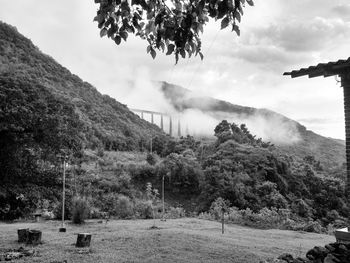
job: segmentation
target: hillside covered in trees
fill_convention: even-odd
[[[102,147],[115,150],[139,150],[146,139],[153,135],[162,134],[162,132],[157,126],[143,120],[133,113],[124,105],[109,96],[100,94],[95,87],[84,81],[59,64],[52,58],[44,54],[28,39],[22,35],[13,27],[0,21],[0,74],[3,81],[12,81],[21,82],[25,85],[32,83],[38,84],[45,88],[54,96],[62,99],[73,106],[75,111],[84,125],[84,134],[86,146],[90,148]],[[11,76],[11,80],[7,79]]]
[[[62,159],[65,155],[70,162],[78,165],[83,158],[85,149],[134,151],[144,148],[151,135],[157,135],[161,138],[166,136],[158,127],[143,120],[129,110],[126,106],[107,96],[101,94],[92,86],[71,73],[52,58],[44,54],[28,39],[23,36],[13,27],[0,21],[0,171],[0,218],[14,219],[30,213],[44,200],[50,200],[55,204],[59,198],[59,189],[62,183],[60,178]]]
[[[233,104],[229,102],[216,99],[209,97],[204,97],[180,86],[171,84],[166,82],[161,82],[161,89],[166,99],[173,105],[175,109],[181,112],[192,109],[198,110],[218,120],[219,121],[225,119],[237,122],[251,119],[251,122],[260,122],[260,125],[267,126],[269,139],[275,139],[274,143],[281,152],[298,156],[302,158],[312,154],[317,159],[326,165],[335,167],[345,163],[345,142],[338,140],[324,137],[315,133],[299,123],[280,114],[267,109],[261,109]],[[284,126],[288,136],[285,136],[277,140],[280,135],[279,129]]]
[[[275,146],[252,135],[247,126],[221,121],[214,130],[216,138],[213,143],[202,144],[189,135],[178,140],[170,140],[160,143],[157,137],[155,141],[154,153],[134,158],[122,158],[114,153],[106,152],[101,156],[98,169],[93,164],[94,155],[90,155],[90,160],[83,165],[85,176],[81,178],[81,186],[95,208],[101,208],[120,218],[151,218],[149,203],[144,201],[145,186],[149,181],[155,189],[162,189],[162,177],[165,181],[165,190],[166,212],[168,216],[198,215],[203,218],[220,220],[222,200],[226,203],[225,217],[228,221],[256,227],[277,228],[322,232],[346,224],[349,211],[345,194],[345,175],[342,169],[337,172],[331,172],[312,156],[301,158],[280,153]],[[162,206],[160,202],[155,205],[158,217],[161,216]]]

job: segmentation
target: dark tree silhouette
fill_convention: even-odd
[[[187,53],[188,57],[199,55],[203,60],[203,55],[201,51],[201,40],[199,34],[210,18],[221,21],[221,30],[229,26],[240,36],[240,30],[238,24],[241,20],[246,3],[252,6],[254,5],[253,0],[149,0],[94,0],[99,6],[95,19],[93,20],[98,22],[101,37],[108,35],[118,46],[122,39],[126,41],[129,34],[133,34],[148,42],[147,51],[154,59],[156,56],[156,49],[169,55],[174,54],[177,63],[180,55],[184,59]]]

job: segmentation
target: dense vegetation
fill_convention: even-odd
[[[336,167],[345,163],[345,142],[330,138],[326,138],[306,129],[303,125],[280,114],[266,109],[260,109],[238,105],[209,97],[202,97],[201,95],[192,93],[188,90],[180,86],[171,84],[166,82],[161,82],[161,89],[164,95],[167,99],[177,110],[181,112],[188,109],[195,109],[205,113],[219,120],[230,118],[233,116],[238,116],[242,119],[248,119],[250,118],[262,120],[268,125],[271,125],[270,130],[279,130],[279,125],[293,129],[300,139],[299,141],[289,142],[284,143],[280,142],[276,144],[276,148],[285,153],[302,157],[313,156],[320,161],[327,167]]]
[[[301,159],[295,156],[281,155],[272,144],[266,143],[252,135],[246,126],[223,121],[215,128],[216,141],[208,145],[201,144],[189,136],[181,138],[177,141],[169,140],[155,148],[159,155],[151,154],[144,155],[143,161],[119,161],[121,157],[109,158],[113,154],[109,152],[102,153],[98,169],[87,169],[82,180],[83,192],[90,198],[95,209],[109,211],[116,216],[124,218],[140,217],[145,218],[150,217],[149,201],[146,201],[145,184],[150,181],[155,188],[161,189],[162,178],[165,178],[165,193],[168,211],[172,210],[171,206],[184,208],[188,214],[200,214],[205,218],[218,219],[217,199],[222,198],[230,205],[224,217],[233,222],[262,227],[280,227],[313,231],[324,231],[326,226],[340,226],[345,223],[349,214],[349,210],[344,193],[344,182],[343,171],[330,176],[322,164],[312,156]],[[118,206],[119,199],[124,205],[122,210]],[[120,215],[118,211],[128,211],[127,214]],[[158,202],[158,211],[161,212],[161,207]],[[89,157],[91,161],[98,157]]]
[[[217,219],[221,202],[226,203],[225,216],[230,221],[258,226],[271,226],[320,231],[327,225],[343,225],[350,213],[344,194],[344,166],[331,165],[307,151],[302,154],[287,154],[279,148],[251,134],[247,126],[221,121],[214,130],[216,140],[209,142],[200,142],[190,136],[175,139],[164,135],[157,127],[142,120],[121,104],[107,96],[103,96],[94,88],[73,75],[50,58],[44,55],[28,40],[11,27],[0,23],[0,219],[13,219],[30,216],[37,209],[52,212],[56,217],[60,217],[62,160],[65,155],[70,165],[67,170],[67,199],[66,216],[77,222],[83,222],[85,216],[104,218],[106,213],[118,218],[149,218],[160,215],[162,209],[159,201],[163,177],[165,182],[166,214],[173,217],[201,213],[202,217]],[[152,133],[153,152],[144,153],[146,142]],[[314,142],[309,132],[304,137],[310,136],[310,144]]]
[[[74,107],[85,127],[83,132],[86,139],[87,146],[91,148],[102,148],[114,150],[137,150],[142,147],[151,135],[159,135],[163,134],[159,128],[141,119],[130,111],[127,107],[108,96],[100,94],[93,86],[88,83],[83,81],[77,76],[72,74],[65,68],[60,65],[52,58],[44,54],[27,39],[14,28],[0,21],[0,74],[3,76],[11,76],[14,78],[25,79],[29,82],[38,83],[50,91],[54,95],[63,99]]]
[[[0,186],[0,217],[4,219],[13,219],[30,212],[43,198],[56,200],[59,181],[57,165],[59,160],[58,156],[70,156],[71,160],[82,157],[82,148],[84,140],[83,133],[83,126],[72,105],[52,94],[44,86],[24,78],[13,78],[9,76],[0,76],[0,165],[1,169]]]
[[[302,159],[294,156],[282,155],[274,149],[275,147],[253,137],[244,125],[238,126],[224,121],[217,126],[216,131],[217,140],[214,152],[204,161],[203,166],[205,177],[202,187],[201,197],[206,201],[206,205],[220,197],[226,199],[235,207],[241,210],[249,209],[248,213],[259,213],[263,210],[268,214],[264,217],[271,217],[273,209],[289,214],[288,220],[298,221],[303,220],[316,222],[321,226],[331,224],[341,224],[349,214],[349,209],[344,192],[344,180],[332,177],[313,156],[308,156]]]

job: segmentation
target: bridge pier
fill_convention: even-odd
[[[154,115],[159,116],[160,116],[160,128],[164,131],[166,132],[164,128],[165,128],[164,117],[169,117],[169,130],[168,134],[171,136],[173,136],[173,128],[177,128],[175,127],[177,126],[173,127],[173,120],[172,116],[161,112],[150,111],[146,110],[136,109],[131,109],[132,111],[141,115],[141,119],[145,119],[144,113],[145,114],[150,114],[151,116],[151,120],[148,122],[152,122],[150,123],[155,124],[155,122]],[[180,117],[178,118],[177,129],[177,134],[174,135],[180,137],[181,137],[182,134],[181,129],[181,124]],[[159,126],[158,122],[157,125]],[[187,131],[186,131],[187,133],[189,132]]]
[[[178,137],[181,137],[181,128],[180,119],[178,119]]]

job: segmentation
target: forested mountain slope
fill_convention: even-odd
[[[39,84],[46,88],[54,95],[65,100],[68,104],[73,104],[76,112],[83,122],[85,127],[84,131],[87,147],[94,148],[99,146],[103,146],[108,149],[117,150],[136,150],[152,135],[159,135],[164,134],[157,126],[143,120],[133,113],[124,105],[109,96],[100,94],[95,87],[84,81],[59,64],[51,57],[42,53],[31,41],[22,35],[13,27],[0,21],[0,76],[5,77],[11,76],[11,79],[23,79],[27,84],[31,82]]]
[[[282,152],[298,156],[302,158],[306,156],[311,155],[326,165],[335,166],[342,165],[345,161],[345,149],[344,142],[340,140],[324,137],[315,133],[299,123],[280,114],[266,109],[260,109],[233,104],[229,102],[216,99],[209,97],[203,97],[194,93],[180,86],[171,84],[166,82],[161,82],[161,89],[166,99],[180,112],[189,109],[197,109],[219,120],[226,119],[238,123],[248,120],[248,127],[253,128],[255,122],[259,122],[256,126],[260,125],[267,126],[260,130],[266,133],[266,128],[270,136],[267,140],[271,140]],[[282,136],[280,140],[276,140],[280,136],[279,129],[282,127],[287,136]],[[260,136],[257,132],[253,132]]]

